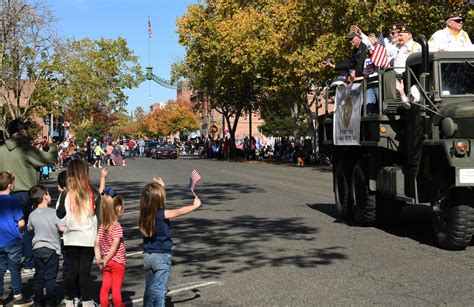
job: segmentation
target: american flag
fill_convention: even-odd
[[[379,67],[382,68],[387,68],[389,65],[388,57],[388,53],[385,46],[384,38],[382,33],[381,32],[379,36],[377,39],[377,44],[372,54],[371,59],[374,65]]]
[[[200,174],[198,173],[196,169],[193,169],[191,173],[190,182],[191,191],[194,193],[195,187],[197,183],[201,178]]]
[[[150,20],[148,18],[148,32],[149,38],[152,38],[152,28]]]
[[[111,154],[110,156],[116,166],[122,166],[123,164],[123,160],[122,156],[118,151],[114,150]]]

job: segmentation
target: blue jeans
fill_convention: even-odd
[[[366,110],[368,115],[373,115],[378,113],[377,107],[378,93],[378,87],[373,87],[375,88],[368,88],[366,94]]]
[[[30,269],[34,267],[34,260],[32,252],[32,235],[28,230],[27,232],[26,227],[23,233],[23,258],[24,256],[23,265],[24,268]],[[25,191],[20,191],[22,192],[17,192],[13,194],[19,201],[24,214],[25,225],[26,223],[27,225],[29,216],[32,211],[32,206],[30,197],[29,192]]]
[[[21,266],[22,248],[22,244],[21,240],[19,240],[10,246],[4,248],[0,248],[0,295],[3,295],[4,287],[4,276],[7,269],[10,270],[11,281],[11,285],[14,295],[18,295],[22,293],[22,289],[21,272],[20,274]]]
[[[146,285],[143,303],[145,307],[161,307],[165,306],[167,287],[171,270],[171,263],[172,255],[164,253],[160,254],[156,253],[152,254],[148,254],[144,253],[144,265],[146,276]]]
[[[59,255],[53,250],[49,248],[43,247],[42,248],[34,249],[33,253],[35,261],[35,271],[33,284],[34,298],[35,303],[42,305],[45,304],[53,306],[57,305],[56,298],[56,280],[59,267]],[[46,297],[44,299],[43,288],[46,288]]]

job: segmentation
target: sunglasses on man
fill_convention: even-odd
[[[463,23],[463,19],[453,19],[451,20],[457,23],[462,24]]]

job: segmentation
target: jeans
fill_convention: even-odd
[[[100,302],[102,307],[109,307],[109,293],[112,292],[112,298],[113,306],[121,307],[124,306],[122,300],[121,291],[124,278],[125,270],[125,266],[112,260],[110,260],[107,264],[106,268],[103,271],[102,284],[100,292]]]
[[[34,267],[34,260],[32,252],[32,234],[25,229],[23,233],[23,258],[24,256],[23,265],[24,268],[30,269]],[[13,194],[19,201],[24,214],[25,225],[28,223],[29,214],[32,212],[32,206],[30,197],[29,192],[25,191],[21,191]]]
[[[11,282],[11,287],[13,291],[14,295],[20,295],[22,290],[22,285],[20,269],[21,270],[22,244],[21,240],[19,240],[10,246],[4,248],[0,248],[0,295],[3,295],[4,287],[4,276],[7,269],[10,270]]]
[[[366,110],[368,115],[374,115],[378,113],[377,107],[378,93],[378,87],[373,87],[375,88],[368,88],[366,94]]]
[[[172,255],[164,253],[160,254],[157,253],[149,254],[144,253],[144,265],[146,277],[146,283],[143,304],[146,307],[161,307],[165,306],[167,287],[171,270],[171,263]]]
[[[54,250],[44,247],[36,249],[34,249],[33,253],[35,260],[35,271],[33,284],[34,298],[34,302],[42,305],[46,303],[49,306],[53,306],[57,305],[56,298],[56,280],[59,267],[59,255]],[[43,288],[46,288],[46,298],[44,297]]]

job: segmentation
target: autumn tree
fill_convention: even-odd
[[[169,135],[173,135],[179,132],[186,131],[193,131],[199,128],[199,117],[194,113],[192,104],[188,101],[179,99],[178,101],[170,100],[163,106],[144,116],[143,117],[140,122],[143,134],[155,137],[160,137]]]

